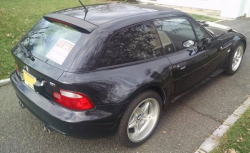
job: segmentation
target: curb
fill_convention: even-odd
[[[222,20],[218,20],[213,23],[220,23],[221,22],[235,20],[233,19],[220,19]]]
[[[3,79],[5,80],[0,80],[0,87],[4,85],[9,83],[10,81],[10,79]]]
[[[216,148],[220,141],[220,139],[234,124],[242,115],[250,106],[250,96],[245,102],[234,111],[234,113],[227,118],[222,125],[221,125],[214,131],[212,135],[203,142],[199,148],[195,153],[208,153],[212,151],[212,150]]]
[[[219,23],[224,21],[228,21],[228,19],[223,19],[225,20],[218,20],[213,23]]]

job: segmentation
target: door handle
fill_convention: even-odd
[[[183,66],[178,68],[181,70],[184,70],[186,67],[187,66]]]
[[[182,62],[182,63],[177,64],[176,68],[180,70],[184,70],[186,67],[187,63],[186,62]]]

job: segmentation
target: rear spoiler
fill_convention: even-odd
[[[98,27],[96,25],[89,22],[85,20],[78,18],[65,15],[53,13],[54,14],[49,14],[44,16],[44,20],[45,19],[49,21],[62,23],[68,25],[72,25],[79,28],[83,29],[89,32],[91,32]]]

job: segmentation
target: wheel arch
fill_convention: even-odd
[[[233,41],[233,45],[232,43],[231,50],[233,50],[234,50],[237,45],[241,42],[244,44],[244,53],[245,53],[247,42],[246,44],[246,39],[242,38],[244,37],[234,36]],[[230,57],[232,53],[232,51],[231,51],[229,55],[227,60],[229,60]]]
[[[166,95],[165,91],[161,88],[157,86],[152,86],[147,88],[146,87],[145,91],[148,90],[152,90],[158,93],[160,96],[162,100],[162,104],[165,105],[166,103]]]
[[[163,107],[166,103],[167,97],[167,93],[164,91],[162,87],[156,84],[148,84],[150,85],[145,85],[139,88],[133,92],[133,94],[128,97],[127,101],[130,101],[128,102],[132,101],[133,98],[139,94],[146,91],[150,90],[154,91],[159,94],[162,100]]]
[[[244,53],[245,53],[247,45],[246,39],[244,39],[240,40],[244,43]]]
[[[238,44],[241,42],[243,42],[244,46],[244,53],[245,51],[247,46],[247,42],[245,36],[241,35],[235,35],[233,38],[233,42],[234,40],[233,44],[232,48],[233,46],[233,50],[237,45]]]

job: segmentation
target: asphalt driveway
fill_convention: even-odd
[[[152,138],[145,144],[137,148],[132,149],[119,146],[113,137],[95,140],[85,140],[64,136],[56,132],[51,133],[50,135],[42,131],[42,123],[32,115],[29,111],[21,109],[18,103],[18,100],[12,87],[10,84],[0,87],[0,145],[0,152],[44,152],[56,152],[60,153],[69,152],[88,152],[86,153],[99,152],[109,153],[116,152],[139,152],[137,153],[146,152],[162,152],[166,153],[168,152],[177,153],[194,152],[205,139],[212,134],[212,133],[235,109],[238,106],[247,98],[250,93],[250,47],[248,47],[242,64],[240,69],[236,75],[230,76],[221,75],[206,84],[175,103],[164,109],[162,118],[157,130]],[[248,39],[248,44],[250,44],[250,20],[235,20],[221,23],[232,27],[236,30],[246,35]]]

